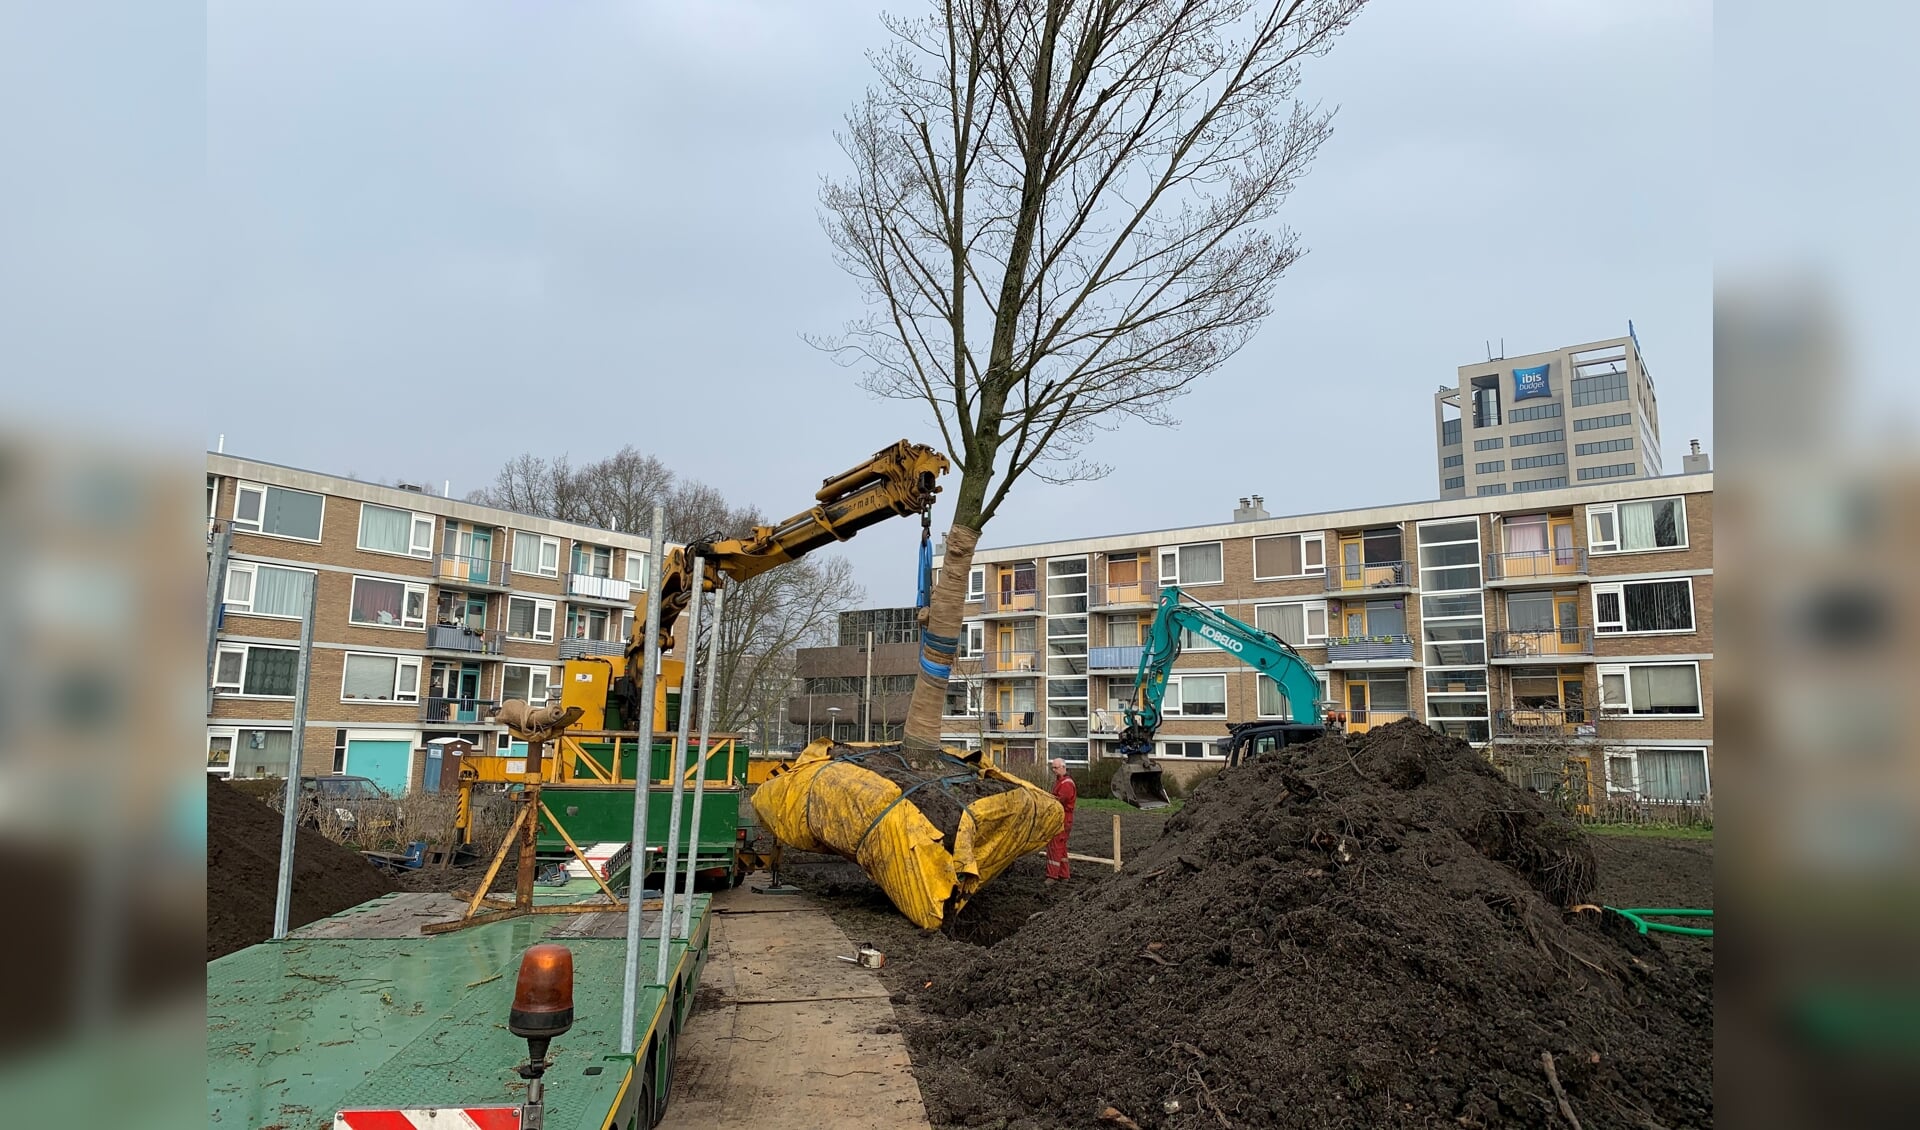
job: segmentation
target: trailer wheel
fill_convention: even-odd
[[[650,1129],[659,1125],[665,1118],[671,1097],[676,1048],[677,1043],[670,1024],[660,1035],[660,1043],[656,1050],[657,1070],[654,1074],[655,1084],[652,1089],[652,1114],[648,1125]]]
[[[656,1051],[650,1049],[639,1070],[640,1079],[635,1107],[636,1117],[633,1125],[650,1130],[658,1124],[655,1078]]]

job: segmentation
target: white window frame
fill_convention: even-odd
[[[303,615],[293,615],[252,611],[253,596],[257,591],[259,569],[271,569],[285,572],[305,574],[313,584],[317,581],[317,573],[313,570],[298,569],[256,562],[236,561],[229,564],[227,577],[222,593],[222,603],[228,612],[265,618],[286,620],[297,622],[303,619]],[[246,600],[235,600],[230,596],[235,574],[246,575],[249,595]]]
[[[1266,535],[1252,539],[1251,553],[1254,565],[1254,581],[1287,579],[1310,576],[1322,576],[1326,573],[1325,536],[1321,533],[1300,533],[1294,534]],[[1300,543],[1300,556],[1304,572],[1296,574],[1285,574],[1263,575],[1258,572],[1258,544],[1263,541],[1284,539],[1282,538],[1297,538]],[[1317,565],[1310,561],[1307,546],[1317,546],[1319,561]]]
[[[297,653],[298,649],[294,647],[277,647],[265,644],[221,643],[217,645],[212,685],[213,692],[222,697],[229,697],[277,701],[291,701],[297,697],[298,669],[296,665],[296,692],[283,695],[271,695],[251,694],[243,692],[247,666],[250,661],[250,652],[255,649],[288,651]],[[234,654],[240,655],[240,669],[236,678],[230,682],[220,682],[219,677],[220,658]]]
[[[351,626],[400,631],[424,631],[426,627],[428,586],[384,577],[372,577],[355,575],[352,579],[348,609],[348,618]],[[402,613],[400,621],[390,625],[353,619],[353,609],[356,602],[357,588],[362,581],[383,584],[397,584],[403,588]],[[405,611],[410,598],[418,594],[422,611],[420,619],[416,622],[407,620]]]
[[[646,591],[650,568],[650,553],[646,551],[634,550],[629,549],[625,553],[624,578],[632,588],[639,591]]]
[[[1684,551],[1690,548],[1690,535],[1687,522],[1686,495],[1675,495],[1623,500],[1615,503],[1595,504],[1587,506],[1588,550],[1590,555],[1605,555]],[[1677,504],[1676,527],[1680,540],[1676,545],[1651,547],[1642,549],[1624,549],[1620,539],[1619,506],[1643,503],[1658,503],[1670,500]],[[1604,515],[1612,528],[1612,538],[1602,538],[1598,532],[1599,520]]]
[[[528,697],[524,699],[530,707],[540,707],[546,705],[554,695],[555,685],[552,675],[552,666],[545,664],[524,664],[510,663],[504,665],[501,680],[501,696],[504,701],[508,696],[506,684],[509,674],[517,669],[528,672]],[[536,672],[540,676],[542,693],[537,700],[531,695]]]
[[[972,565],[969,570],[967,581],[967,594],[966,598],[968,602],[976,602],[985,600],[986,584],[986,569],[984,565]]]
[[[504,628],[508,639],[535,642],[552,642],[555,634],[556,601],[515,595],[509,595]],[[533,634],[529,636],[512,635],[512,605],[516,600],[532,604],[534,611]],[[540,631],[540,617],[543,610],[546,614],[547,625],[544,635]]]
[[[418,702],[423,664],[419,658],[391,653],[351,651],[344,653],[342,661],[340,699],[341,703],[382,706],[414,704]],[[372,699],[347,696],[346,692],[347,670],[350,662],[357,658],[395,661],[395,673],[392,699]],[[411,681],[407,675],[411,670]]]
[[[1681,720],[1704,718],[1704,690],[1697,661],[1683,662],[1662,662],[1603,664],[1596,666],[1600,700],[1599,709],[1604,713],[1627,718]],[[1693,713],[1653,712],[1634,711],[1631,699],[1631,670],[1638,667],[1685,667],[1692,668],[1697,708]],[[1611,676],[1621,678],[1624,700],[1619,702],[1610,701],[1607,695],[1607,679]]]
[[[959,656],[969,658],[976,658],[985,654],[984,635],[985,622],[963,622]]]
[[[1692,577],[1673,577],[1609,583],[1597,583],[1591,586],[1594,630],[1595,635],[1609,638],[1639,636],[1692,635],[1698,632],[1698,611]],[[1625,621],[1624,588],[1637,585],[1684,583],[1687,587],[1687,599],[1693,626],[1683,629],[1630,630]],[[1621,619],[1602,621],[1600,611],[1600,597],[1604,594],[1615,596]],[[1608,628],[1608,624],[1617,624],[1616,628]]]
[[[1157,556],[1159,581],[1161,586],[1173,585],[1183,588],[1203,587],[1225,583],[1224,544],[1219,541],[1186,543],[1159,548]],[[1218,580],[1207,581],[1194,581],[1182,579],[1179,574],[1179,552],[1186,548],[1194,548],[1210,545],[1220,549],[1221,574]],[[1169,573],[1169,561],[1173,563]]]
[[[1227,717],[1227,678],[1225,674],[1189,674],[1169,678],[1162,704],[1162,714],[1168,717],[1217,718],[1223,719]],[[1217,713],[1188,714],[1185,709],[1185,683],[1189,680],[1219,680],[1221,691],[1220,701],[1222,709]]]
[[[1641,791],[1642,774],[1639,763],[1641,753],[1646,752],[1672,753],[1676,752],[1697,753],[1702,759],[1702,778],[1706,786],[1705,795],[1709,799],[1713,795],[1711,778],[1712,774],[1710,750],[1705,745],[1677,745],[1673,746],[1604,746],[1602,759],[1606,790],[1609,795],[1628,795],[1657,804],[1684,804],[1697,802],[1645,798]],[[1624,784],[1616,783],[1612,771],[1612,760],[1622,757],[1630,762],[1631,780]]]
[[[557,537],[537,534],[531,531],[516,530],[511,532],[513,538],[508,547],[508,566],[511,572],[523,575],[556,578],[560,575],[559,567],[561,543]],[[539,539],[538,559],[533,570],[519,568],[518,541],[521,534]],[[550,556],[552,565],[547,564]]]
[[[236,486],[230,521],[234,530],[260,536],[316,544],[320,542],[324,533],[324,525],[327,496],[318,492],[304,491],[276,485],[239,481]],[[308,538],[288,534],[264,531],[263,522],[266,496],[272,490],[312,495],[322,500],[318,536]],[[260,518],[250,520],[239,517],[240,502],[243,492],[258,495]]]
[[[1259,627],[1259,611],[1264,608],[1298,605],[1303,607],[1304,640],[1299,646],[1324,646],[1328,638],[1330,617],[1329,602],[1325,599],[1298,601],[1270,601],[1254,605],[1254,627]],[[1320,631],[1316,634],[1313,629],[1312,614],[1316,609],[1320,615]]]
[[[1186,762],[1206,760],[1221,760],[1224,756],[1219,750],[1218,744],[1214,741],[1203,739],[1166,739],[1159,742],[1158,756],[1162,759]],[[1197,745],[1202,751],[1198,756],[1187,753],[1186,750]]]
[[[209,754],[214,739],[225,737],[230,743],[230,757],[224,773],[209,766],[208,774],[231,780],[235,761],[241,748],[238,743],[238,736],[240,732],[292,733],[292,726],[270,725],[251,725],[247,726],[207,726],[207,746]]]
[[[1277,720],[1288,718],[1285,714],[1264,712],[1261,708],[1261,686],[1267,683],[1273,684],[1280,698],[1284,700],[1286,695],[1278,680],[1264,673],[1256,673],[1255,709],[1257,718]],[[1315,706],[1331,701],[1329,674],[1315,670],[1313,673],[1319,688],[1319,697]]]
[[[435,518],[431,515],[412,511],[404,508],[362,501],[359,521],[356,531],[356,548],[361,551],[391,556],[431,559],[434,555],[436,542]],[[364,520],[368,507],[407,515],[409,522],[409,546],[406,552],[370,547],[364,542]]]

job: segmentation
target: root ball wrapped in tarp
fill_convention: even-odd
[[[782,843],[800,850],[836,854],[857,863],[884,891],[906,917],[922,928],[935,928],[1018,857],[1044,846],[1064,825],[1063,809],[1048,792],[990,766],[978,766],[947,754],[909,756],[896,746],[857,748],[818,741],[802,752],[788,771],[760,786],[751,799],[761,821]]]

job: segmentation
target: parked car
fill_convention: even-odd
[[[368,778],[348,775],[303,776],[300,785],[302,823],[307,827],[324,830],[330,826],[344,833],[346,839],[365,844],[388,838],[397,830],[398,811],[391,797]]]

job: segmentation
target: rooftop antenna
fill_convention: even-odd
[[[1501,342],[1500,358],[1504,359],[1505,355],[1504,348],[1504,337],[1502,337]]]
[[[224,454],[224,447],[225,437],[224,433],[220,433],[218,437],[217,446],[217,453]]]
[[[1487,356],[1489,362],[1494,359],[1490,339],[1483,339],[1483,343]]]
[[[446,480],[443,480],[443,498],[450,498],[450,479]]]

